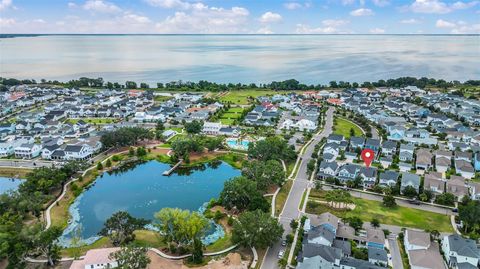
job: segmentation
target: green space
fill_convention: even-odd
[[[333,129],[335,134],[339,134],[344,136],[346,138],[350,138],[352,128],[354,131],[354,136],[362,136],[363,134],[362,130],[356,125],[352,122],[343,118],[335,117],[334,120],[334,125]]]
[[[351,198],[356,208],[352,210],[333,208],[325,204],[319,202],[319,200],[324,200],[325,191],[312,190],[310,194],[306,209],[307,213],[316,214],[320,214],[326,212],[330,212],[341,218],[358,217],[365,222],[370,221],[374,218],[379,219],[384,224],[394,225],[404,227],[409,227],[421,229],[432,229],[432,227],[441,232],[453,232],[449,216],[422,210],[398,206],[391,208],[383,206],[382,202],[362,199],[353,197]]]
[[[234,121],[240,119],[244,110],[243,108],[239,107],[233,107],[229,109],[221,115],[219,120],[222,124],[227,125],[232,125],[236,122]]]
[[[252,99],[254,99],[260,96],[266,96],[270,95],[270,96],[275,94],[277,93],[271,90],[263,90],[249,89],[251,90],[246,90],[230,91],[226,92],[223,96],[220,96],[220,101],[223,102],[230,102],[234,104],[244,105],[248,105],[252,103]]]
[[[157,95],[155,96],[154,97],[154,101],[158,102],[162,102],[167,101],[173,98],[172,96],[167,96]]]
[[[278,193],[275,200],[275,215],[277,215],[278,216],[281,212],[283,208],[291,188],[293,184],[293,180],[287,180]]]

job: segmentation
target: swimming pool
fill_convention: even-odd
[[[227,139],[226,142],[228,146],[229,147],[233,149],[246,150],[248,150],[248,147],[251,142],[248,140],[242,139],[244,140],[239,141],[238,139]]]

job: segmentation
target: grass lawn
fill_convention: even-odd
[[[235,119],[221,118],[218,120],[224,125],[233,125],[233,124],[235,121]]]
[[[275,215],[277,215],[278,216],[281,212],[283,208],[291,188],[293,184],[293,181],[291,180],[287,180],[280,190],[276,197],[275,202]]]
[[[342,135],[346,138],[350,138],[350,131],[353,127],[354,133],[355,131],[355,136],[362,136],[363,134],[362,130],[357,126],[350,121],[349,121],[345,119],[336,117],[335,120],[334,128],[335,132],[333,133]]]
[[[241,117],[241,113],[235,113],[227,112],[225,113],[220,117],[223,118],[237,119]]]
[[[272,95],[276,94],[276,92],[272,90],[263,90],[249,89],[251,90],[246,90],[230,91],[228,92],[224,95],[220,97],[220,101],[225,102],[230,102],[234,104],[245,105],[247,105],[251,103],[250,98],[256,98],[260,96]]]
[[[13,178],[18,176],[20,178],[25,178],[27,174],[31,172],[32,171],[31,169],[21,168],[17,168],[3,167],[5,168],[0,168],[0,176],[9,178]]]
[[[205,252],[215,252],[223,250],[231,246],[232,246],[231,239],[231,234],[227,233],[225,236],[219,239],[212,244],[207,246]]]
[[[231,113],[241,113],[245,110],[241,107],[232,107],[226,112]]]
[[[385,224],[422,229],[430,229],[434,228],[441,232],[453,232],[449,216],[431,212],[410,208],[398,206],[394,208],[388,208],[383,206],[381,202],[351,197],[356,206],[354,210],[342,210],[331,208],[324,204],[318,203],[311,199],[308,200],[306,212],[314,214],[320,214],[328,211],[342,218],[355,216],[361,218],[363,221],[368,222],[375,218],[379,219],[381,223]],[[310,197],[321,197],[317,191],[312,191]]]
[[[163,102],[169,100],[173,98],[172,96],[168,96],[156,95],[158,96],[154,96],[154,101],[159,102]]]

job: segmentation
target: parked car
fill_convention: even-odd
[[[410,202],[408,203],[415,205],[420,205],[421,204],[420,201],[416,200],[417,199],[413,199],[408,201]]]
[[[453,208],[452,211],[453,212],[457,213],[458,212],[458,208]]]
[[[278,257],[280,259],[282,259],[284,255],[284,251],[282,249],[280,252],[279,250]]]
[[[287,245],[287,241],[285,240],[286,239],[282,240],[282,246],[286,246]]]

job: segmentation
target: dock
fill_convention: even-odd
[[[176,168],[182,164],[183,160],[179,160],[179,162],[178,162],[172,167],[168,170],[165,171],[161,174],[164,176],[169,176]]]

